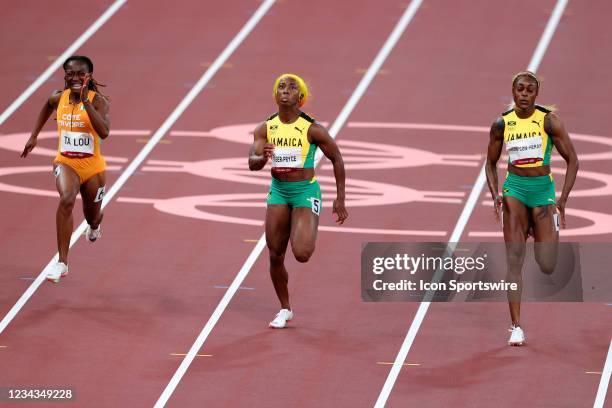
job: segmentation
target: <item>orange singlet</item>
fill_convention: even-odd
[[[58,152],[53,163],[60,163],[68,166],[77,173],[82,184],[95,175],[105,170],[106,164],[100,150],[101,139],[91,124],[90,119],[82,103],[72,104],[69,98],[71,90],[67,89],[61,95],[57,110],[57,122],[59,135]],[[88,99],[92,102],[96,91],[88,90]]]

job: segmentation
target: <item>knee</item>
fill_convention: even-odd
[[[284,253],[270,249],[269,252],[269,257],[271,266],[276,266],[283,265],[285,256]]]
[[[536,259],[536,260],[540,268],[541,272],[547,275],[552,275],[554,272],[556,265],[556,260],[546,259],[540,259],[542,258]]]
[[[72,194],[61,194],[60,197],[59,205],[59,209],[65,212],[72,212],[76,199],[76,195]]]
[[[549,275],[553,274],[555,270],[557,262],[557,242],[551,243],[536,243],[535,250],[535,258],[538,265],[542,273]]]
[[[522,263],[522,261],[524,254],[524,246],[520,245],[513,244],[506,246],[506,252],[507,260],[508,264],[514,266]]]
[[[304,263],[308,261],[312,255],[314,251],[314,246],[310,247],[307,247],[293,248],[293,253],[295,257],[296,260],[301,263]]]
[[[522,268],[522,254],[518,253],[508,253],[507,256],[508,269],[513,271],[518,270],[519,272]]]

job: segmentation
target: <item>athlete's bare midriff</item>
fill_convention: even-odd
[[[537,167],[533,167],[523,168],[515,166],[509,163],[508,166],[508,171],[516,175],[526,177],[534,177],[543,176],[547,175],[551,173],[550,167],[549,165],[545,165]]]
[[[309,180],[313,178],[315,173],[314,172],[314,168],[307,168],[305,169],[292,169],[289,171],[278,171],[272,170],[271,173],[274,178],[280,181],[287,181],[291,182]]]

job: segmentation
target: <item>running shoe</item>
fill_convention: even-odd
[[[286,326],[286,322],[291,320],[293,317],[293,313],[291,310],[285,309],[281,309],[276,315],[274,319],[274,320],[269,323],[269,327],[278,329],[283,328]]]
[[[88,225],[85,232],[85,236],[87,240],[91,243],[95,242],[95,241],[101,237],[101,229],[99,225],[97,229],[90,228],[92,227]]]
[[[510,330],[509,328],[509,330],[511,333],[510,337],[508,341],[508,345],[513,346],[522,346],[525,342],[525,336],[523,331],[521,327],[512,325]]]
[[[68,266],[61,262],[56,262],[45,269],[45,276],[47,280],[54,283],[58,283],[60,280],[60,278],[66,276],[68,273]]]

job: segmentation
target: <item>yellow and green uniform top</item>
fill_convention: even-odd
[[[546,133],[544,125],[544,119],[549,110],[536,104],[534,112],[530,117],[523,119],[518,117],[514,109],[509,110],[503,113],[502,117],[504,121],[504,140],[510,163],[514,166],[522,168],[533,167],[538,167],[549,165],[553,143],[551,137]]]
[[[266,120],[267,136],[267,142],[275,146],[272,164],[273,169],[294,169],[313,168],[315,152],[317,147],[316,144],[311,144],[308,139],[308,131],[310,127],[315,120],[306,114],[302,112],[296,121],[289,124],[283,123],[280,119],[278,113],[273,114]]]

